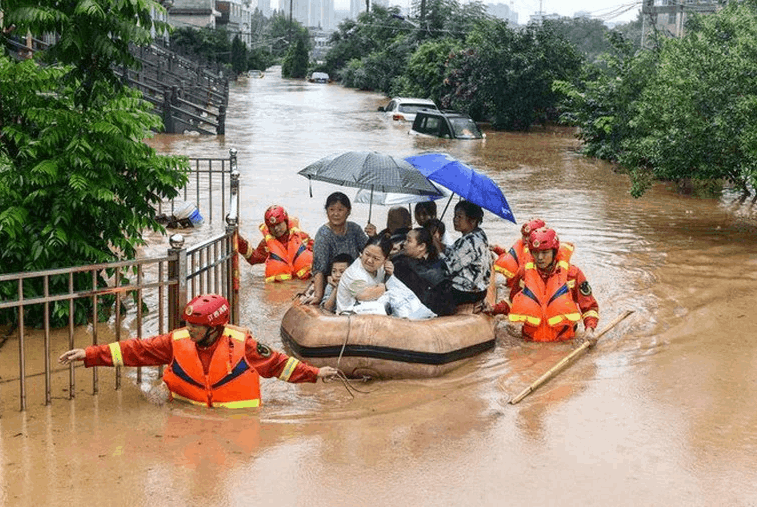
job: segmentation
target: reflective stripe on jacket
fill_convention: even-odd
[[[302,241],[297,218],[290,218],[288,223],[289,227],[288,241],[285,245],[271,234],[266,223],[260,224],[260,229],[265,239],[269,254],[265,264],[265,282],[271,282],[288,280],[293,278],[304,279],[308,278],[311,274],[313,254]]]
[[[575,334],[576,323],[581,320],[581,311],[571,292],[576,281],[568,279],[570,264],[565,258],[570,255],[561,248],[557,255],[555,268],[545,283],[538,271],[530,253],[525,263],[521,290],[514,296],[510,313],[508,317],[511,322],[522,322],[524,336],[534,341],[559,341],[571,339]]]
[[[164,373],[163,379],[174,397],[195,404],[211,407],[243,408],[260,406],[259,373],[249,365],[245,357],[246,330],[227,324],[212,357],[206,376],[195,345],[185,327],[172,332],[173,360]]]
[[[525,253],[528,252],[527,246],[522,239],[518,239],[509,250],[499,256],[498,259],[494,262],[494,266],[495,271],[501,273],[506,277],[508,286],[520,267],[520,261],[525,258]]]

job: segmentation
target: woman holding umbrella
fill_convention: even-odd
[[[312,268],[314,293],[303,300],[303,303],[317,305],[322,301],[331,260],[338,254],[346,253],[354,258],[358,258],[367,241],[368,237],[358,224],[347,220],[351,212],[351,203],[348,197],[342,192],[334,192],[328,196],[325,206],[328,222],[320,227],[315,236],[313,247],[313,263]]]
[[[447,276],[452,282],[452,297],[457,305],[482,301],[486,296],[491,279],[492,261],[487,237],[483,230],[479,227],[483,219],[483,211],[481,207],[469,201],[461,200],[455,207],[453,222],[455,230],[460,232],[462,236],[444,251],[443,256],[445,263]]]

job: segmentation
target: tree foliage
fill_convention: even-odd
[[[248,70],[248,53],[247,48],[238,35],[237,35],[232,39],[231,50],[231,67],[235,75],[238,75]]]
[[[579,126],[579,137],[583,142],[583,152],[590,156],[615,161],[619,159],[623,151],[623,144],[632,133],[631,123],[634,116],[640,95],[655,72],[657,53],[652,51],[637,53],[636,47],[620,33],[614,31],[607,34],[612,50],[598,58],[597,62],[587,64],[582,70],[582,76],[577,81],[567,81],[557,80],[553,85],[554,90],[564,95],[564,99],[559,106],[562,110],[561,121],[567,124]]]
[[[303,78],[306,76],[308,69],[309,57],[308,52],[302,39],[298,38],[293,46],[291,46],[284,58],[282,64],[282,68],[281,72],[283,77],[292,78]]]
[[[375,5],[370,12],[364,12],[359,15],[357,21],[349,19],[343,21],[332,35],[330,40],[331,48],[325,58],[326,72],[333,76],[342,76],[342,70],[348,67],[352,69],[360,65],[350,62],[353,60],[360,61],[375,52],[383,51],[399,37],[404,37],[412,27],[396,17],[399,13],[399,7],[384,8]]]
[[[581,54],[586,62],[594,62],[602,54],[609,53],[612,49],[607,37],[609,30],[600,19],[574,18],[564,17],[557,20],[545,20],[544,25],[550,25],[553,31],[575,46],[579,54]]]
[[[192,27],[180,27],[172,32],[170,41],[172,49],[182,54],[189,55],[194,59],[198,59],[207,64],[216,64],[229,65],[231,62],[231,42],[226,31],[204,27],[200,28]]]
[[[76,2],[17,0],[4,3],[4,15],[22,31],[60,33],[60,40],[43,56],[49,64],[40,66],[36,60],[16,61],[0,56],[0,210],[0,272],[9,273],[104,262],[134,257],[145,230],[165,231],[154,219],[154,205],[163,199],[174,197],[186,180],[186,159],[159,155],[142,141],[155,129],[163,128],[161,118],[151,113],[152,106],[136,92],[122,86],[111,70],[116,65],[134,64],[127,47],[128,42],[149,42],[150,10],[161,8],[152,1],[83,0]]]
[[[445,80],[447,72],[447,62],[450,56],[460,49],[460,42],[451,38],[446,38],[427,41],[419,46],[409,59],[404,72],[399,79],[396,79],[390,92],[395,96],[405,96],[429,98],[440,104],[443,96],[449,92],[449,86],[445,84]]]
[[[462,50],[458,51],[449,61],[447,81],[453,89],[443,100],[443,105],[467,111],[476,119],[490,119],[496,128],[512,130],[526,130],[536,121],[543,121],[556,116],[555,107],[558,97],[551,87],[554,80],[573,80],[581,67],[581,59],[573,46],[555,32],[550,25],[541,26],[531,25],[524,30],[515,31],[499,20],[493,20],[482,24],[468,37]]]
[[[757,64],[757,2],[751,0],[743,3],[731,3],[720,12],[709,16],[694,16],[688,25],[683,38],[665,41],[662,45],[657,72],[643,91],[633,123],[633,134],[625,141],[621,162],[634,170],[635,194],[640,195],[645,189],[646,180],[640,177],[648,170],[658,179],[725,179],[745,190],[757,184]]]
[[[631,43],[618,34],[610,35],[615,52],[605,57],[606,66],[590,68],[579,83],[557,82],[555,88],[566,95],[563,119],[578,126],[587,154],[617,161],[631,172],[633,185],[631,191],[634,196],[641,196],[655,180],[727,180],[746,192],[757,185],[757,40],[757,1],[749,0],[741,3],[732,3],[717,13],[690,17],[683,37],[679,39],[659,39],[654,49],[637,52]]]

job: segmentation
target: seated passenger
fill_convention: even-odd
[[[462,233],[462,237],[446,248],[442,256],[446,267],[446,276],[451,279],[453,299],[457,305],[482,301],[487,295],[492,273],[492,259],[489,250],[487,237],[483,230],[479,227],[483,219],[483,211],[481,207],[471,202],[462,200],[455,207],[455,212],[453,221],[455,229]]]
[[[455,306],[451,293],[452,284],[450,280],[445,277],[445,270],[443,262],[439,257],[438,252],[434,244],[432,236],[428,229],[421,227],[412,230],[408,233],[400,254],[393,258],[394,270],[394,276],[412,290],[423,304],[439,316],[450,315],[455,312]]]
[[[393,207],[388,211],[386,223],[386,227],[377,234],[388,237],[401,236],[401,241],[404,241],[404,235],[412,228],[412,221],[409,210],[398,205],[398,207]],[[374,224],[369,224],[366,228],[366,232],[372,237],[376,235]]]
[[[342,253],[347,253],[354,258],[359,255],[368,238],[365,232],[355,223],[347,220],[351,212],[351,203],[348,197],[342,192],[334,192],[328,196],[325,206],[328,222],[320,227],[316,234],[313,249],[313,274],[314,290],[312,295],[302,297],[303,304],[319,305],[322,301],[331,262],[336,255]],[[372,226],[374,231],[376,226]]]
[[[313,260],[313,255],[312,251],[313,241],[308,234],[300,230],[298,221],[295,217],[290,218],[284,208],[275,204],[268,208],[264,215],[264,222],[258,227],[264,236],[254,251],[249,244],[240,234],[238,238],[238,251],[251,265],[265,263],[265,282],[272,282],[288,280],[293,278],[306,279],[310,277]]]
[[[330,276],[328,280],[328,284],[325,289],[324,296],[321,307],[329,311],[334,312],[336,304],[337,287],[342,275],[353,262],[353,258],[349,254],[343,253],[335,256],[331,264]]]
[[[391,239],[378,235],[368,240],[359,258],[343,273],[337,288],[337,313],[346,313],[351,312],[360,313],[391,314],[401,318],[420,319],[434,317],[434,313],[421,303],[417,296],[397,278],[393,276],[394,265],[388,258],[392,246]]]
[[[427,227],[428,225],[441,224],[440,240],[445,245],[450,245],[454,242],[451,236],[446,232],[446,228],[441,220],[437,218],[437,205],[435,201],[425,201],[415,204],[414,215],[417,224],[421,227]],[[440,252],[444,250],[437,248]],[[434,231],[432,228],[432,234]]]
[[[337,289],[336,302],[336,313],[351,311],[356,304],[363,301],[376,301],[386,292],[385,278],[393,273],[393,264],[388,259],[392,245],[390,239],[380,235],[369,238],[358,259],[353,262],[342,275]]]

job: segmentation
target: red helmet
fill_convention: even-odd
[[[527,239],[531,232],[535,230],[546,226],[546,223],[542,219],[538,218],[534,218],[524,224],[521,229],[522,238]]]
[[[264,217],[266,224],[270,226],[273,226],[288,220],[288,215],[284,208],[278,205],[271,205],[266,211]]]
[[[192,299],[185,308],[184,315],[184,320],[189,323],[213,327],[224,325],[229,322],[230,314],[230,305],[225,297],[215,294],[203,294]]]
[[[528,246],[530,251],[540,251],[553,249],[555,250],[559,249],[560,242],[556,233],[552,228],[542,227],[531,232],[528,239]]]

